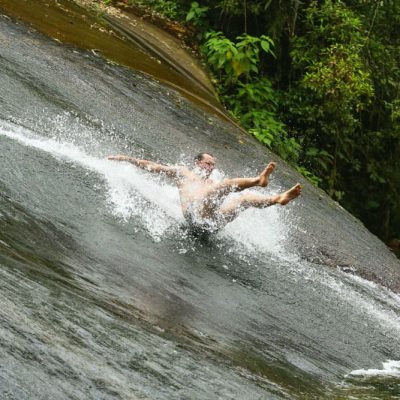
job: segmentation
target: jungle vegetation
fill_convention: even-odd
[[[385,241],[400,237],[400,2],[396,0],[173,0],[126,0],[133,4],[148,7],[172,19],[180,21],[191,27],[202,54],[212,72],[220,100],[245,129],[272,150],[293,165],[304,175],[364,222],[367,227]]]

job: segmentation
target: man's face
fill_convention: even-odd
[[[212,172],[214,170],[215,164],[215,158],[208,154],[204,154],[202,160],[196,161],[196,166],[197,166],[206,172],[206,175],[209,176]]]

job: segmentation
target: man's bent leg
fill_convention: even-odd
[[[230,191],[239,191],[255,186],[260,186],[265,187],[268,183],[270,174],[275,170],[276,166],[276,162],[270,162],[262,172],[259,176],[251,178],[234,178],[225,180],[220,183],[221,187],[225,187],[230,188]]]
[[[216,197],[225,196],[232,192],[240,191],[256,186],[260,186],[264,187],[268,185],[270,175],[275,169],[276,163],[271,161],[258,177],[242,178],[231,178],[225,179],[221,182],[211,186],[209,191],[205,194],[205,198],[210,197]]]
[[[223,216],[227,223],[232,221],[238,216],[240,212],[250,207],[261,208],[269,207],[269,206],[277,204],[286,205],[292,200],[299,196],[301,192],[301,184],[297,184],[287,191],[283,193],[273,196],[267,196],[253,193],[249,193],[245,194],[239,198],[234,200],[230,202],[224,207],[219,210],[220,214]]]
[[[202,194],[203,200],[201,210],[199,210],[200,215],[203,217],[211,218],[225,198],[228,195],[233,192],[239,191],[256,186],[267,186],[270,174],[274,171],[276,164],[271,161],[259,176],[250,178],[236,178],[226,179],[219,183],[210,186],[209,189]]]

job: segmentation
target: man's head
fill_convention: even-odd
[[[207,177],[211,174],[214,169],[215,165],[215,161],[214,156],[208,153],[200,153],[194,158],[194,162],[196,166],[197,167],[204,171]]]

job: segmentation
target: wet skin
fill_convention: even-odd
[[[240,211],[250,207],[264,208],[276,204],[286,205],[301,194],[301,185],[297,184],[287,191],[274,196],[268,196],[251,193],[246,193],[222,207],[221,204],[230,193],[244,190],[256,186],[264,187],[268,185],[270,175],[276,169],[276,163],[270,162],[259,176],[246,178],[230,178],[217,182],[209,178],[215,167],[215,159],[212,155],[204,153],[201,158],[196,160],[193,170],[183,166],[169,166],[158,164],[148,160],[143,160],[121,155],[107,157],[109,160],[122,161],[127,161],[143,169],[156,173],[163,173],[174,179],[178,187],[183,215],[187,217],[188,213],[196,212],[196,217],[204,219],[216,219],[222,217],[226,223],[231,222],[238,215]]]

